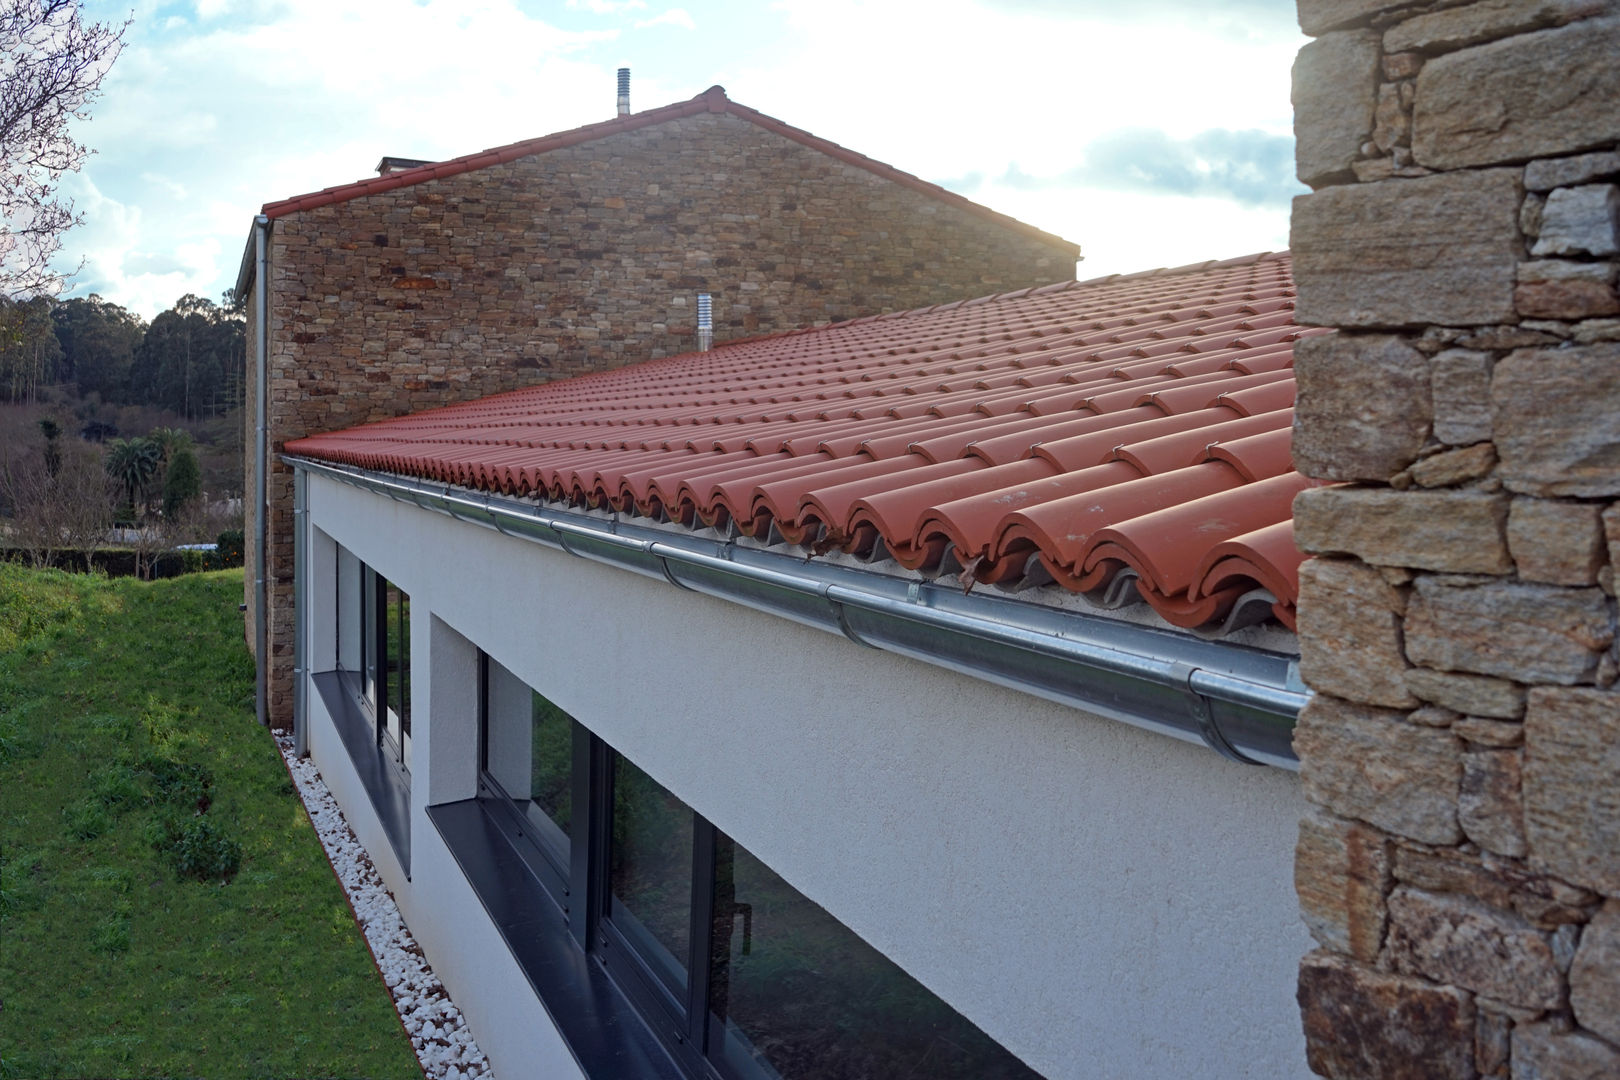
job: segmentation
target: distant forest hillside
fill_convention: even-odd
[[[109,422],[99,414],[105,406],[141,405],[163,410],[189,423],[222,416],[241,406],[244,399],[245,321],[243,306],[227,291],[221,304],[189,294],[148,323],[135,314],[96,295],[59,301],[44,296],[17,302],[0,297],[0,403],[35,404],[55,393],[77,399],[75,411],[86,424]],[[85,437],[99,438],[93,429]]]
[[[227,291],[220,304],[189,294],[150,321],[96,295],[60,301],[43,296],[19,301],[0,296],[0,518],[11,519],[32,476],[57,474],[49,465],[87,455],[108,460],[107,471],[116,471],[111,460],[135,443],[138,449],[159,433],[172,441],[175,432],[193,444],[205,500],[228,500],[241,495],[245,364],[245,308]],[[140,518],[145,499],[126,500],[122,516]],[[160,490],[144,490],[134,494],[151,497],[154,507]],[[8,526],[0,521],[0,538]],[[150,481],[161,486],[161,474]]]

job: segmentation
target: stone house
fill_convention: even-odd
[[[265,387],[263,421],[250,421],[267,460],[262,585],[271,597],[262,625],[271,659],[261,693],[263,715],[278,727],[291,722],[291,472],[275,461],[282,444],[300,436],[678,352],[696,345],[698,293],[712,297],[716,341],[952,300],[989,291],[1072,280],[1078,246],[728,99],[718,86],[693,99],[591,125],[434,164],[385,157],[376,177],[266,204],[250,236],[237,288],[249,301],[249,414],[257,415],[261,382]],[[261,565],[257,504],[247,514],[248,565]],[[249,626],[256,626],[259,589],[248,583]],[[249,454],[245,490],[256,490],[258,462]]]

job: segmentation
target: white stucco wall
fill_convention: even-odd
[[[1308,1075],[1294,994],[1297,959],[1308,947],[1292,888],[1292,849],[1301,805],[1296,778],[1278,770],[1233,765],[1204,750],[884,652],[312,476],[312,523],[411,593],[416,759],[413,769],[413,881],[389,877],[406,918],[496,1064],[521,1061],[528,1076],[541,1049],[512,1047],[512,992],[522,980],[421,810],[471,793],[476,699],[464,657],[476,646],[525,679],[1048,1077],[1298,1077]],[[347,756],[317,721],[311,744],[324,773],[343,773]],[[362,819],[369,810],[356,784],[334,784],[347,811]],[[428,654],[449,641],[442,663]]]

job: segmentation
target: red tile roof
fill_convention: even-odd
[[[728,114],[743,119],[778,135],[1020,233],[1042,239],[1078,257],[1078,245],[985,207],[953,192],[727,99],[724,88],[717,85],[686,101],[439,162],[429,163],[264,204],[261,212],[271,219],[368,195],[469,172],[551,150],[572,146],[700,113]]]
[[[1294,326],[1291,263],[1286,253],[1049,286],[744,341],[287,443],[288,453],[507,494],[561,500],[671,520],[692,528],[733,526],[746,536],[876,559],[888,555],[907,568],[1011,588],[1056,584],[1114,606],[1140,596],[1173,625],[1194,628],[1218,624],[1245,593],[1269,590],[1276,618],[1292,628],[1299,562],[1289,517],[1293,496],[1312,483],[1291,469],[1292,341],[1321,331]]]

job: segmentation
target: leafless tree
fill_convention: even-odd
[[[0,462],[0,484],[13,513],[9,523],[9,543],[26,552],[35,567],[50,566],[61,551],[82,552],[86,570],[90,570],[93,549],[104,539],[113,519],[117,485],[105,472],[98,448],[74,438],[63,451],[53,472],[42,454],[7,455]]]
[[[0,293],[14,298],[59,292],[63,278],[48,265],[60,246],[62,234],[80,220],[71,200],[59,194],[56,186],[64,172],[77,171],[89,150],[70,136],[70,122],[87,118],[89,104],[98,96],[100,84],[121,49],[127,23],[83,23],[78,0],[0,0]]]

